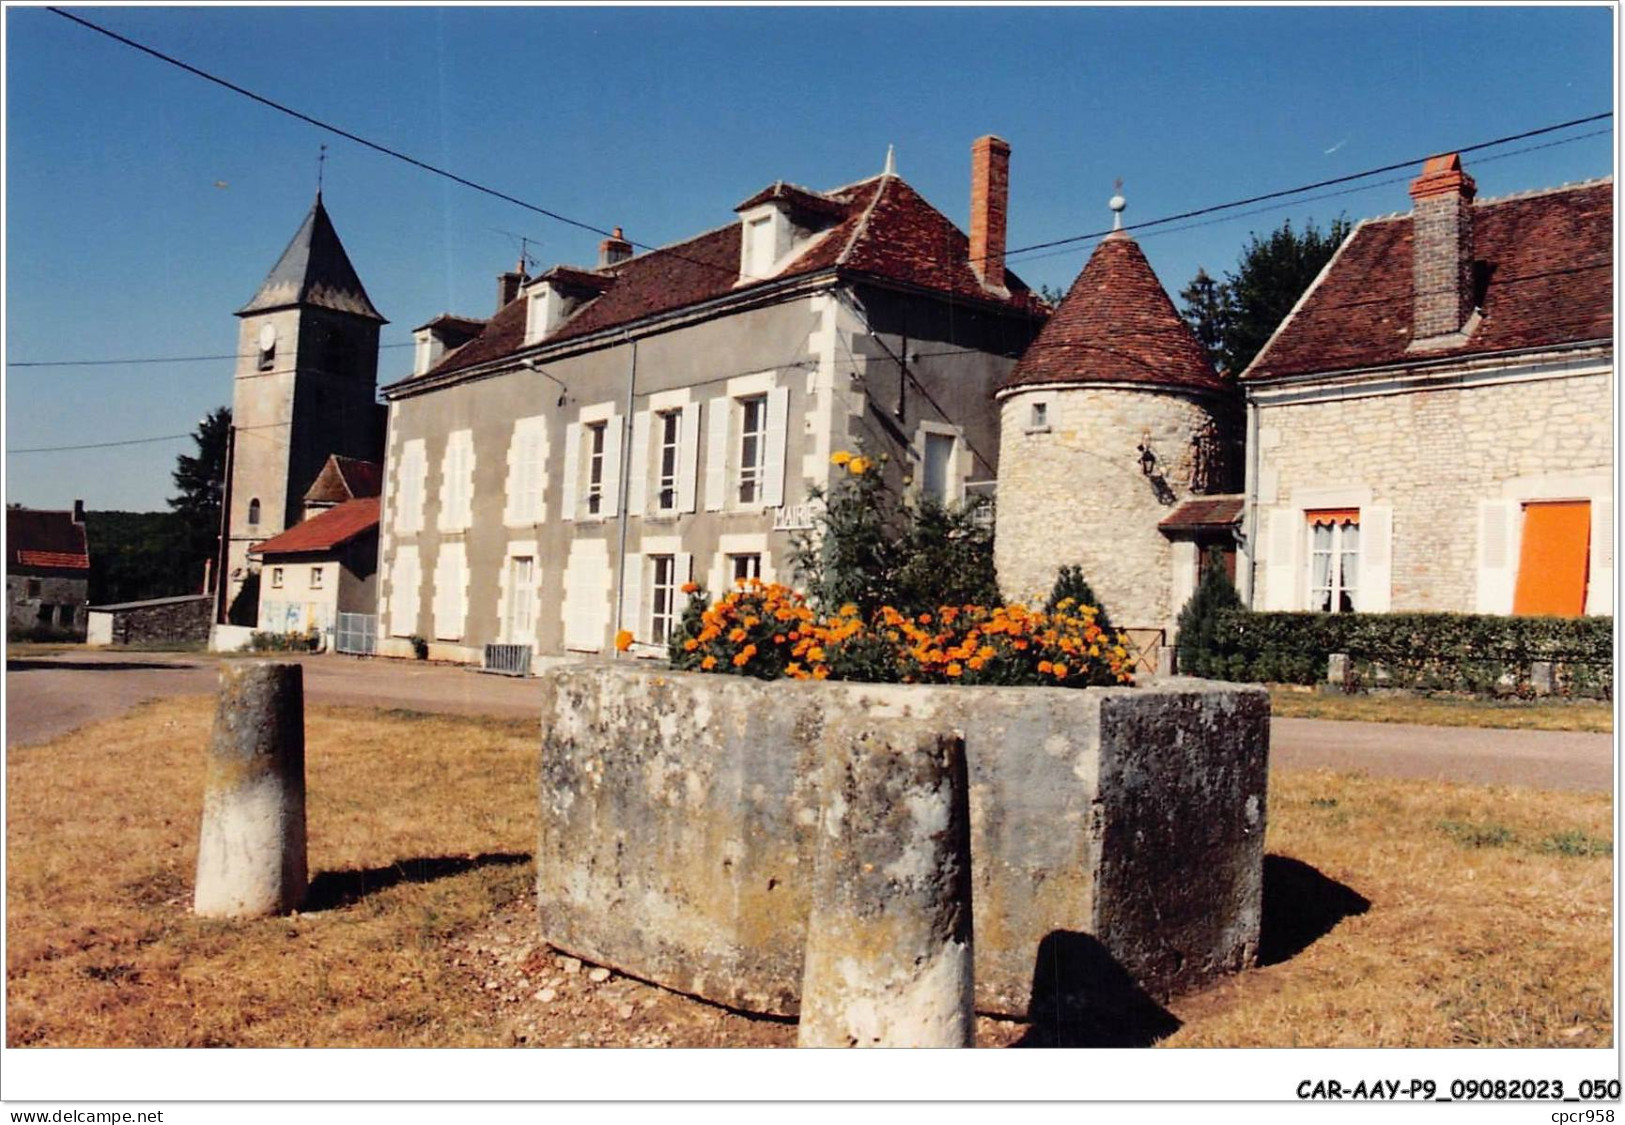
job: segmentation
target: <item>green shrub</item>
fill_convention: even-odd
[[[1096,597],[1085,577],[1081,567],[1066,565],[1060,568],[1045,605],[1045,612],[1054,613],[1067,599],[1074,606],[1094,606],[1097,610],[1096,623],[1101,629],[1110,631],[1112,627],[1106,608]]]
[[[300,633],[284,633],[256,631],[250,635],[250,649],[257,652],[313,652],[319,649],[321,642],[321,633],[315,629]]]
[[[1312,684],[1324,679],[1329,654],[1348,653],[1360,686],[1531,696],[1530,665],[1538,660],[1554,664],[1554,688],[1559,694],[1608,699],[1612,694],[1612,617],[1556,618],[1437,613],[1353,614],[1255,612],[1237,608],[1217,612],[1211,634],[1200,640],[1202,651],[1196,658],[1205,675],[1244,681]]]
[[[1183,674],[1222,679],[1231,678],[1232,662],[1217,651],[1216,636],[1220,613],[1241,607],[1241,601],[1223,566],[1217,549],[1211,549],[1209,563],[1195,592],[1180,612],[1177,625],[1178,632],[1177,651],[1179,669]]]

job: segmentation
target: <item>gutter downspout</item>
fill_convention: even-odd
[[[630,514],[628,508],[632,447],[632,438],[637,359],[637,339],[628,335],[626,339],[630,346],[630,354],[625,415],[623,420],[620,477],[618,484],[619,540],[616,573],[614,632],[617,637],[624,629],[624,587],[627,537]],[[619,659],[622,654],[611,638],[613,659]]]
[[[225,624],[228,607],[226,593],[229,583],[230,519],[231,511],[236,427],[233,422],[228,428],[219,529],[214,580],[214,624]]]
[[[1246,444],[1244,513],[1247,566],[1244,572],[1245,587],[1241,592],[1243,604],[1250,610],[1255,608],[1254,601],[1258,546],[1258,512],[1257,497],[1260,467],[1259,430],[1259,407],[1249,387],[1246,391]]]

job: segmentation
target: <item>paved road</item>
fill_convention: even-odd
[[[1271,758],[1277,768],[1362,771],[1381,776],[1435,778],[1478,784],[1524,785],[1550,789],[1612,791],[1613,751],[1612,735],[1453,728],[1281,718],[1273,723]],[[94,720],[114,716],[147,699],[186,694],[211,694],[216,690],[218,659],[209,656],[85,651],[7,661],[5,733],[7,747],[38,743]],[[476,673],[466,668],[331,656],[296,657],[305,667],[306,695],[313,702],[525,718],[539,716],[535,682]]]

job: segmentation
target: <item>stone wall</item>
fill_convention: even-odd
[[[1371,505],[1391,507],[1391,593],[1386,610],[1476,612],[1482,501],[1554,498],[1608,499],[1612,464],[1612,374],[1600,373],[1534,381],[1433,389],[1259,408],[1259,560],[1254,605],[1272,608],[1302,608],[1302,545],[1270,536],[1271,511]],[[1297,552],[1290,566],[1280,567],[1281,550],[1289,545]],[[1293,582],[1292,592],[1270,591],[1270,582]],[[1509,544],[1514,565],[1517,557],[1515,539]]]
[[[1052,935],[1089,934],[1148,991],[1164,995],[1247,965],[1256,953],[1260,918],[1268,731],[1268,695],[1257,688],[1171,678],[1152,687],[1099,689],[974,688],[775,682],[614,666],[559,668],[542,674],[541,825],[537,861],[541,935],[552,945],[645,979],[742,1009],[788,1015],[797,1012],[819,808],[818,766],[827,716],[860,713],[921,717],[964,735],[970,780],[977,1007],[1017,1017],[1028,1014],[1039,944]]]
[[[98,607],[95,612],[97,616],[111,617],[110,644],[189,644],[206,642],[210,636],[213,608],[212,594],[191,597],[159,600],[151,604],[122,607]]]
[[[1170,604],[1171,543],[1156,527],[1177,500],[1186,498],[1200,483],[1206,491],[1219,491],[1227,477],[1227,447],[1220,421],[1220,404],[1179,394],[1094,387],[1067,389],[1036,386],[1013,393],[1003,400],[995,555],[1001,590],[1007,600],[1041,601],[1048,595],[1061,565],[1078,565],[1117,627],[1172,629],[1180,607]],[[1161,495],[1141,469],[1138,447],[1147,434],[1169,492]],[[1031,424],[1033,404],[1045,405],[1048,427],[1035,431]]]
[[[36,636],[43,639],[63,637],[84,639],[86,625],[87,577],[8,575],[6,580],[7,590],[8,636],[25,637]],[[37,592],[29,592],[36,582],[38,586]]]

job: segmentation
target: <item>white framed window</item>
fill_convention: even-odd
[[[957,462],[957,437],[951,433],[927,431],[923,434],[922,477],[921,484],[922,494],[945,506],[958,499]]]
[[[390,571],[390,633],[394,636],[412,636],[417,632],[421,579],[422,575],[417,546],[411,545],[396,548]]]
[[[586,510],[589,515],[596,516],[602,514],[604,506],[604,490],[606,475],[607,422],[597,422],[586,426],[587,446],[587,471]]]
[[[434,634],[437,639],[453,640],[462,639],[466,614],[466,595],[467,573],[463,542],[441,543],[434,575]]]
[[[754,395],[738,400],[741,420],[737,495],[739,502],[747,505],[761,503],[761,498],[766,460],[767,418],[767,396]]]
[[[472,522],[472,499],[474,466],[475,462],[471,430],[461,429],[449,433],[442,463],[442,481],[440,493],[440,510],[437,526],[438,530],[451,532],[468,530]]]
[[[671,513],[678,510],[679,494],[678,484],[679,478],[682,411],[665,411],[655,415],[657,447],[656,454],[656,511],[660,513]]]
[[[420,438],[403,442],[401,453],[395,464],[395,495],[394,520],[396,533],[409,534],[422,531],[427,465],[425,440]]]
[[[534,637],[535,625],[535,560],[533,556],[511,556],[508,561],[507,608],[506,633],[509,643],[531,643]]]
[[[735,553],[727,555],[727,567],[731,585],[762,578],[761,555],[758,551],[747,553]]]
[[[1309,609],[1316,612],[1356,612],[1360,607],[1360,513],[1358,508],[1308,510],[1304,513],[1307,522],[1309,571],[1308,581]]]
[[[651,580],[650,593],[650,638],[652,643],[662,645],[666,643],[675,625],[676,619],[675,607],[677,595],[676,570],[676,559],[673,554],[649,555]]]
[[[274,589],[281,589],[284,585],[284,568],[280,567],[271,567],[271,587]]]
[[[1049,403],[1045,401],[1038,401],[1030,404],[1027,432],[1031,433],[1046,432],[1050,431],[1049,408]]]
[[[505,525],[512,527],[533,525],[545,521],[546,464],[548,444],[545,415],[516,419],[508,451],[507,503],[504,515]]]
[[[309,588],[313,590],[318,590],[323,588],[324,574],[324,568],[320,566],[311,566],[310,571]]]

